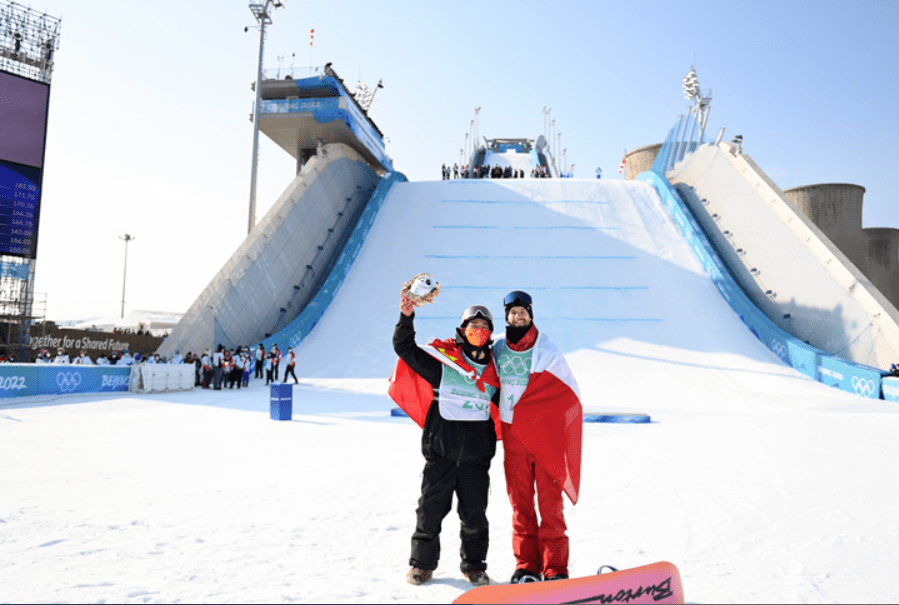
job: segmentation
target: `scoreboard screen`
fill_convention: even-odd
[[[0,254],[35,258],[39,211],[40,185],[41,173],[40,169],[14,164],[0,160]]]
[[[49,85],[0,71],[0,255],[10,255],[34,259],[36,254],[49,92]]]

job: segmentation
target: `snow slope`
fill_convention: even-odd
[[[665,559],[679,566],[690,602],[896,602],[899,594],[892,577],[899,540],[896,514],[899,407],[834,391],[787,368],[748,331],[720,297],[646,183],[584,180],[405,182],[394,187],[342,289],[312,334],[300,345],[293,422],[274,422],[268,418],[268,388],[256,379],[248,390],[132,396],[75,396],[3,402],[0,412],[0,602],[449,602],[469,587],[458,572],[458,519],[453,511],[444,523],[442,560],[433,582],[417,588],[403,583],[423,462],[419,450],[420,432],[408,419],[390,417],[385,383],[395,361],[391,341],[401,283],[421,271],[431,272],[444,286],[435,304],[418,310],[416,320],[419,342],[450,336],[464,307],[477,302],[491,307],[501,330],[502,296],[513,288],[531,292],[537,324],[565,351],[579,382],[586,412],[629,411],[650,414],[652,425],[585,425],[581,501],[567,510],[573,575],[591,574],[603,563],[625,568]],[[500,448],[492,470],[490,572],[497,580],[507,580],[514,567]]]

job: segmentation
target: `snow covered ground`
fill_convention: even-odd
[[[335,302],[300,349],[292,422],[270,420],[268,388],[256,379],[248,389],[164,394],[39,397],[0,402],[0,595],[1,602],[449,602],[470,587],[458,573],[458,518],[453,511],[444,522],[442,563],[431,583],[416,588],[404,583],[422,466],[419,430],[409,419],[390,417],[386,383],[395,359],[390,343],[401,283],[421,271],[431,271],[444,287],[435,304],[417,311],[418,341],[450,336],[463,308],[475,302],[490,305],[500,322],[502,294],[517,287],[532,292],[537,325],[563,348],[576,374],[586,412],[626,411],[648,413],[654,422],[646,425],[585,424],[581,502],[567,507],[573,575],[588,575],[604,564],[624,568],[666,559],[679,566],[688,602],[899,602],[894,575],[899,536],[896,500],[899,489],[899,406],[832,390],[791,370],[758,342],[720,298],[646,184],[616,181],[514,181],[409,183],[395,187]],[[493,465],[488,573],[505,582],[513,571],[510,508],[505,494],[501,446]]]

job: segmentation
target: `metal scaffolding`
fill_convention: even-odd
[[[30,79],[47,84],[51,81],[55,53],[59,45],[60,19],[35,10],[15,2],[9,1],[0,5],[0,69]]]

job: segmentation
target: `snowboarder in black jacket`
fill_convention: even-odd
[[[422,437],[422,453],[426,459],[414,533],[407,582],[420,585],[430,579],[438,563],[440,552],[439,536],[442,522],[451,509],[453,494],[457,495],[461,529],[461,571],[472,584],[481,585],[490,583],[486,571],[486,558],[489,541],[489,530],[486,512],[489,488],[489,468],[496,449],[496,429],[491,414],[491,403],[497,403],[498,389],[484,382],[495,370],[491,361],[492,316],[486,307],[474,306],[466,309],[454,339],[436,340],[424,349],[415,343],[414,312],[411,302],[404,298],[401,305],[402,313],[395,329],[393,342],[396,353],[410,369],[433,388],[433,395],[424,422]]]

